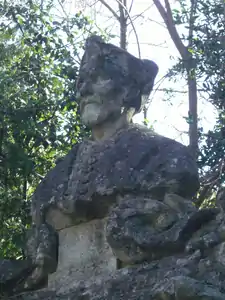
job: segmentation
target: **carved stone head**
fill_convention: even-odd
[[[81,63],[77,85],[77,90],[79,95],[80,103],[81,116],[84,124],[91,127],[103,123],[108,120],[116,119],[123,113],[133,108],[134,113],[139,112],[142,106],[146,101],[153,87],[154,80],[158,72],[158,66],[152,61],[139,59],[133,56],[126,51],[111,44],[105,43],[99,36],[91,36],[86,42],[84,54]]]

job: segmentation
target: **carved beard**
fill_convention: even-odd
[[[94,126],[99,125],[110,120],[114,120],[120,117],[122,113],[122,108],[119,106],[113,101],[110,101],[104,104],[92,103],[90,103],[85,105],[82,110],[81,115],[82,123],[87,126],[89,127],[93,127]]]
[[[84,125],[92,127],[93,125],[97,125],[101,114],[101,107],[99,104],[93,103],[89,103],[91,104],[86,104],[82,111],[81,116],[82,121]]]

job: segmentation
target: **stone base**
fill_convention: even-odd
[[[81,280],[88,280],[93,276],[110,274],[111,272],[116,270],[116,260],[106,240],[105,233],[105,228],[106,222],[104,218],[103,220],[96,220],[60,230],[59,233],[59,255],[57,271],[49,276],[48,288],[58,288],[66,284],[67,286]]]

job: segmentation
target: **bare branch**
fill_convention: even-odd
[[[141,54],[140,45],[137,32],[132,20],[130,13],[130,11],[129,11],[132,7],[128,10],[125,4],[124,3],[126,4],[126,2],[123,3],[122,1],[118,0],[115,1],[119,4],[120,9],[121,8],[123,8],[123,9],[126,13],[127,16],[130,21],[130,23],[133,29],[137,43],[138,48],[138,52],[139,58],[141,58]],[[120,24],[120,17],[110,5],[104,0],[99,0],[113,15]]]
[[[188,135],[188,131],[179,130],[179,129],[172,125],[171,127],[176,131],[179,133],[181,134],[179,135]]]
[[[188,77],[187,81],[188,85],[188,89],[189,113],[193,121],[189,125],[189,147],[193,155],[193,157],[197,158],[198,148],[198,133],[197,104],[197,84],[195,72],[196,64],[192,57],[191,53],[189,53],[188,48],[183,44],[182,40],[179,35],[174,22],[173,15],[169,1],[170,0],[164,0],[165,4],[165,9],[159,0],[153,0],[154,3],[166,25],[169,33],[172,39],[174,44],[179,52],[184,64]],[[195,5],[195,0],[191,0],[191,5],[193,6],[191,10],[192,12],[192,16],[190,16],[190,22],[194,22],[194,15],[196,10]],[[192,33],[193,28],[191,28],[190,34],[194,34]]]
[[[133,6],[134,0],[131,0],[130,9],[129,7],[129,12],[130,14]]]
[[[168,46],[165,46],[166,42],[160,43],[161,44],[156,44],[148,42],[141,42],[141,45],[148,45],[154,47],[158,47],[166,49],[168,49]],[[136,42],[129,42],[129,44],[136,44]],[[128,37],[130,35],[132,31],[131,30],[128,34]]]
[[[167,28],[165,24],[162,22],[162,23],[150,18],[148,18],[146,19],[157,24],[163,27],[163,28]]]
[[[120,14],[120,47],[125,50],[127,49],[127,14],[126,10],[124,10],[123,6],[119,3],[118,3]],[[127,3],[126,0],[123,0],[123,3],[124,7],[127,7]]]
[[[129,12],[126,6],[124,6],[124,5],[120,0],[116,0],[118,4],[119,3],[121,6],[122,7],[123,7],[126,12],[131,24],[132,28],[133,28],[136,40],[137,41],[138,51],[139,58],[141,58],[141,53],[139,40],[137,32],[131,17]]]
[[[191,6],[190,16],[189,21],[189,39],[188,48],[191,48],[193,44],[193,30],[194,20],[196,19],[194,19],[196,11],[196,9],[197,1],[195,0],[191,0],[192,5]]]
[[[148,109],[152,101],[151,99],[153,99],[155,94],[158,90],[161,85],[168,76],[168,74],[165,75],[159,80],[155,83],[155,86],[158,85],[153,91],[153,92],[150,99],[148,100],[150,100],[148,105],[147,108]]]
[[[58,4],[59,4],[63,12],[67,19],[68,19],[68,15],[66,11],[65,10],[64,5],[63,7],[63,2],[60,0],[58,0]]]
[[[153,89],[153,91],[158,91],[162,92],[169,93],[169,92],[174,93],[187,94],[188,92],[189,91],[184,91],[176,90],[168,88],[160,88],[162,89],[158,88],[160,89]]]
[[[120,17],[118,15],[112,8],[105,0],[100,0],[100,1],[113,15],[120,23]]]
[[[144,13],[150,9],[153,5],[153,4],[149,6],[143,11],[139,14],[135,16],[132,18],[132,22],[134,22],[137,18],[142,17]],[[128,23],[129,26],[131,23]]]
[[[219,181],[225,170],[225,162],[224,157],[214,168],[207,172],[201,180],[202,189],[196,203],[198,207],[199,206],[202,206],[201,205],[207,197],[212,191],[213,189],[216,185],[218,181]]]
[[[168,0],[165,0],[165,3],[166,9],[163,7],[160,1],[161,0],[153,0],[153,1],[159,12],[164,21],[167,26],[169,33],[182,58],[183,60],[187,60],[188,56],[189,58],[189,53],[187,49],[184,45],[179,35],[175,26],[172,14],[172,11]]]
[[[100,0],[97,0],[95,1],[91,4],[88,6],[92,7],[96,5],[99,1]]]
[[[45,177],[46,176],[43,176],[40,174],[36,172],[35,174],[39,177],[39,179],[43,180]]]

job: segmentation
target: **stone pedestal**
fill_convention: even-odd
[[[104,220],[97,220],[63,229],[59,231],[59,257],[57,271],[49,276],[48,286],[51,288],[58,288],[66,284],[67,286],[81,280],[88,280],[93,276],[101,275],[103,276],[116,270],[116,259],[113,255],[112,251],[106,240],[105,233],[105,229],[106,221]]]

